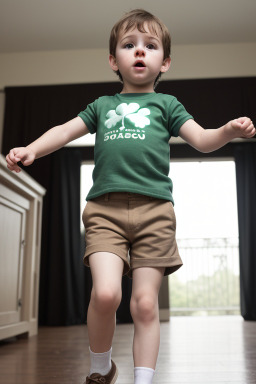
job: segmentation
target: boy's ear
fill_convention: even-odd
[[[163,62],[163,63],[161,67],[161,71],[162,73],[167,72],[170,67],[171,63],[171,58],[170,57],[166,58]]]
[[[118,71],[118,67],[116,62],[116,58],[112,55],[109,55],[109,61],[110,67],[111,67],[113,71]]]

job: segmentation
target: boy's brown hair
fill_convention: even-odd
[[[147,33],[144,26],[146,22],[148,28],[151,33],[157,35],[161,40],[163,45],[164,55],[164,60],[170,56],[171,52],[171,37],[169,32],[166,26],[162,23],[160,19],[148,12],[142,9],[135,9],[125,14],[113,27],[111,31],[109,42],[109,51],[111,55],[115,57],[116,49],[117,44],[119,36],[121,32],[125,33],[130,30],[137,28],[141,33]],[[118,70],[117,73],[122,82],[122,76]],[[160,73],[157,78],[155,82],[156,83],[160,77],[161,73]]]

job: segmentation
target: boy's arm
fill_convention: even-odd
[[[179,133],[180,137],[182,138],[189,144],[199,151],[205,153],[214,151],[220,148],[235,138],[252,138],[256,133],[256,131],[252,121],[246,117],[243,117],[230,121],[222,127],[215,129],[204,129],[192,119],[186,121],[181,127]]]
[[[32,164],[35,159],[42,157],[55,151],[59,149],[71,141],[76,139],[88,133],[89,131],[82,119],[79,116],[61,125],[56,126],[47,131],[43,135],[33,142],[26,147],[21,147],[12,149],[6,157],[7,166],[11,171],[20,172],[21,168],[16,164],[20,161],[26,166]]]

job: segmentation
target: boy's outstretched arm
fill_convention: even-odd
[[[246,117],[243,117],[230,121],[222,127],[215,129],[205,129],[191,119],[185,122],[181,127],[179,133],[180,137],[182,138],[189,144],[199,151],[205,153],[214,151],[220,148],[229,142],[233,139],[238,138],[252,138],[256,133],[253,123],[250,118]]]
[[[7,166],[11,171],[20,172],[21,168],[16,164],[21,161],[23,165],[27,166],[33,163],[35,159],[42,157],[55,151],[59,149],[71,141],[76,139],[88,133],[88,129],[83,121],[80,117],[76,117],[62,125],[56,126],[47,131],[43,135],[33,142],[26,147],[21,147],[15,148],[10,150],[9,154],[6,156]]]

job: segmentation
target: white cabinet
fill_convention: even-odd
[[[42,200],[46,190],[22,170],[20,174],[12,173],[7,169],[5,159],[0,155],[0,339],[6,338],[22,334],[33,335],[37,333],[38,325],[38,301],[39,279],[41,236]]]

